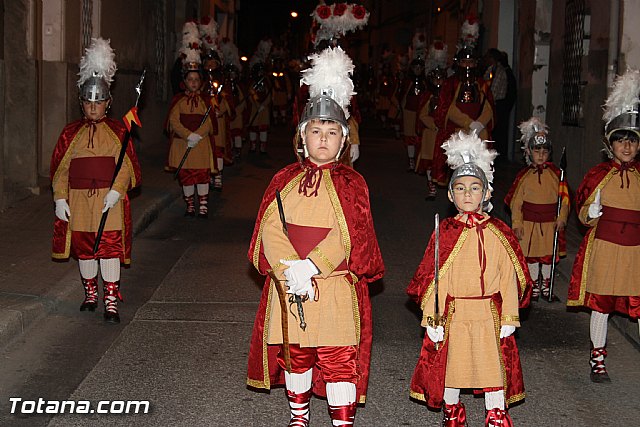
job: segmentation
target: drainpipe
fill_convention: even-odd
[[[620,0],[610,0],[610,22],[609,26],[610,30],[609,37],[608,59],[607,74],[607,88],[611,88],[618,70],[618,54],[619,24]]]

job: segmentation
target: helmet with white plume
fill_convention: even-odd
[[[483,184],[483,195],[482,200],[485,200],[488,192],[490,193],[493,189],[491,185],[493,181],[493,162],[498,153],[494,150],[487,147],[486,142],[480,139],[475,132],[467,133],[460,131],[454,134],[442,145],[447,157],[447,163],[453,170],[452,174],[448,187],[450,194],[453,199],[453,186],[456,179],[465,176],[472,176],[478,178]]]
[[[466,18],[461,28],[459,42],[457,46],[458,50],[454,58],[457,63],[463,60],[472,60],[477,61],[476,47],[479,39],[479,22],[475,15],[471,14],[466,17]]]
[[[221,59],[221,54],[218,45],[218,26],[214,19],[210,16],[207,16],[202,19],[198,25],[199,34],[201,39],[202,47],[202,58],[206,69],[212,69],[220,65]]]
[[[611,92],[605,102],[603,118],[605,122],[605,135],[606,139],[609,144],[617,139],[614,134],[619,134],[623,131],[632,132],[640,138],[639,98],[640,92],[640,71],[636,70],[628,70],[625,74],[617,77]],[[606,150],[609,157],[613,157],[609,145]]]
[[[337,41],[348,32],[360,29],[367,25],[370,14],[363,6],[358,4],[336,3],[331,5],[327,5],[322,2],[314,9],[311,15],[313,19],[312,36],[312,41],[316,49],[320,48],[321,44],[328,44],[328,46],[336,47]]]
[[[79,79],[77,83],[79,90],[79,96],[81,100],[88,101],[103,101],[111,98],[110,90],[110,86],[118,66],[114,62],[115,54],[109,43],[111,41],[100,38],[93,38],[90,46],[85,49],[85,53],[80,62]]]
[[[202,73],[201,66],[201,42],[199,34],[198,24],[194,21],[188,21],[183,25],[181,46],[179,50],[179,56],[182,61],[182,72],[184,78],[190,72],[194,71],[195,72]]]
[[[320,53],[309,56],[311,67],[302,71],[301,83],[309,85],[309,95],[310,99],[302,112],[298,127],[300,133],[304,132],[305,126],[309,121],[314,119],[334,121],[340,124],[343,130],[343,135],[347,137],[349,130],[347,120],[349,116],[348,108],[352,95],[355,95],[353,82],[350,77],[353,73],[354,67],[352,60],[340,47],[326,49]]]
[[[531,150],[538,148],[545,148],[550,151],[552,147],[551,142],[548,136],[548,126],[542,122],[539,118],[534,116],[528,120],[521,123],[518,127],[520,129],[521,135],[520,140],[522,144],[522,148],[527,154],[526,158],[527,164],[531,164]]]

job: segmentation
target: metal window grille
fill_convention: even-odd
[[[585,3],[584,0],[567,0],[565,7],[565,27],[563,61],[563,100],[562,119],[563,125],[572,126],[581,126],[583,123],[583,91],[584,85],[581,80],[581,76],[584,30]]]
[[[93,0],[83,0],[81,8],[81,15],[82,37],[82,53],[84,54],[85,49],[90,46],[93,31],[92,26],[93,4]]]

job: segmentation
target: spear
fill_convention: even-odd
[[[187,147],[187,148],[174,174],[174,179],[178,178],[179,173],[183,166],[189,154],[192,149],[192,147]],[[211,103],[208,107],[198,128],[202,126],[205,122],[209,115],[212,106]]]
[[[567,164],[566,155],[566,147],[563,147],[560,163],[560,175],[558,195],[556,209],[556,221],[559,217],[562,205],[563,196],[566,191],[565,172]],[[550,278],[548,302],[553,302],[553,291],[555,279],[556,260],[558,249],[559,230],[555,227],[553,244],[552,259]]]
[[[137,107],[142,91],[142,87],[147,69],[144,69],[138,83],[135,88],[137,94],[135,106],[129,111],[133,113],[136,120],[130,121],[128,112],[125,116],[127,119],[126,125],[127,127],[127,131],[124,138],[115,168],[113,176],[111,181],[110,188],[112,187],[122,166],[129,142],[132,127],[137,121]],[[94,255],[97,253],[100,245],[101,238],[103,234],[110,208],[104,212],[102,214],[95,240],[93,250]]]
[[[439,214],[436,212],[434,220],[435,225],[434,228],[434,240],[435,238],[434,247],[434,287],[433,291],[434,297],[434,317],[429,316],[427,319],[429,326],[436,328],[441,324],[438,296],[439,274]],[[434,343],[436,352],[439,347],[439,342]]]

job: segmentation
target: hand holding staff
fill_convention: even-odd
[[[184,164],[192,148],[193,147],[187,147],[187,148],[184,155],[179,164],[179,165],[174,174],[174,179],[177,179],[178,175]],[[208,117],[212,107],[211,103],[207,109],[201,122],[198,128],[202,126],[204,124]]]

